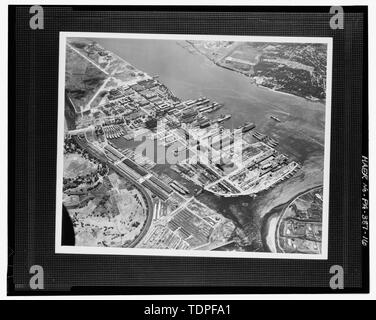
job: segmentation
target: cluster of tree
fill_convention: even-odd
[[[279,64],[262,61],[254,67],[255,75],[267,78],[262,84],[267,87],[272,88],[276,87],[279,90],[303,97],[307,97],[311,96],[320,99],[325,99],[325,89],[322,85],[322,83],[313,82],[311,75],[307,70],[290,68],[286,66],[277,66]]]
[[[69,178],[63,177],[63,191],[76,188],[83,184],[92,185],[96,183],[99,179],[99,178],[104,176],[108,174],[109,168],[107,164],[103,163],[94,157],[85,150],[82,150],[76,142],[73,137],[66,137],[64,143],[64,153],[77,153],[87,160],[97,165],[96,170],[88,174],[84,175],[79,175],[73,178]],[[83,191],[83,189],[80,190]]]

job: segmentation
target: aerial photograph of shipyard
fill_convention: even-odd
[[[68,212],[74,234],[73,246],[83,248],[96,247],[103,253],[112,248],[128,248],[125,254],[151,248],[157,253],[192,252],[238,253],[249,257],[277,254],[321,255],[325,249],[325,196],[324,152],[326,145],[327,114],[331,108],[327,101],[328,43],[308,40],[287,42],[274,38],[248,41],[192,38],[172,39],[123,37],[65,36],[63,51],[65,71],[64,76],[62,134],[60,199],[62,207]]]

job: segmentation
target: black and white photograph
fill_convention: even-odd
[[[9,80],[2,83],[4,103],[8,108],[0,118],[8,122],[0,126],[2,141],[8,145],[8,162],[0,167],[7,173],[1,180],[9,183],[0,196],[7,199],[1,232],[5,251],[3,280],[7,297],[54,298],[69,296],[76,299],[130,299],[133,303],[122,308],[140,318],[177,318],[244,317],[251,305],[235,303],[237,299],[289,299],[331,299],[366,296],[373,292],[374,255],[370,254],[373,230],[369,213],[376,199],[368,194],[372,188],[372,135],[376,134],[369,106],[376,93],[372,76],[372,42],[367,39],[375,19],[369,19],[369,5],[310,3],[293,6],[289,3],[219,3],[145,4],[144,0],[106,3],[95,0],[57,4],[46,0],[33,4],[19,2],[2,9],[7,52],[2,60]],[[80,305],[85,312],[92,309]]]
[[[61,32],[60,37],[56,218],[56,252],[60,253],[261,258],[326,259],[328,248],[328,222],[332,52],[332,38],[137,34]]]

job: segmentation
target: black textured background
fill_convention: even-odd
[[[144,294],[159,293],[236,293],[291,292],[334,292],[329,288],[330,266],[337,264],[345,268],[345,290],[335,292],[368,292],[368,249],[361,247],[361,197],[361,154],[368,153],[367,140],[367,7],[344,7],[345,15],[344,30],[331,30],[329,7],[146,7],[44,6],[44,30],[30,30],[29,25],[29,6],[9,6],[9,15],[9,244],[8,294],[53,294],[58,292],[95,294],[102,293]],[[329,257],[327,261],[182,257],[158,257],[94,255],[66,255],[54,253],[55,236],[56,158],[58,92],[59,31],[146,33],[215,34],[266,36],[304,36],[333,37],[333,62],[329,234]],[[36,264],[44,267],[45,291],[36,292],[29,289],[29,267]]]

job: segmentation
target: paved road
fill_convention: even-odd
[[[107,75],[109,75],[108,72],[98,65],[92,60],[87,57],[74,47],[68,43],[67,46],[74,51],[79,55],[95,66],[97,68]]]

